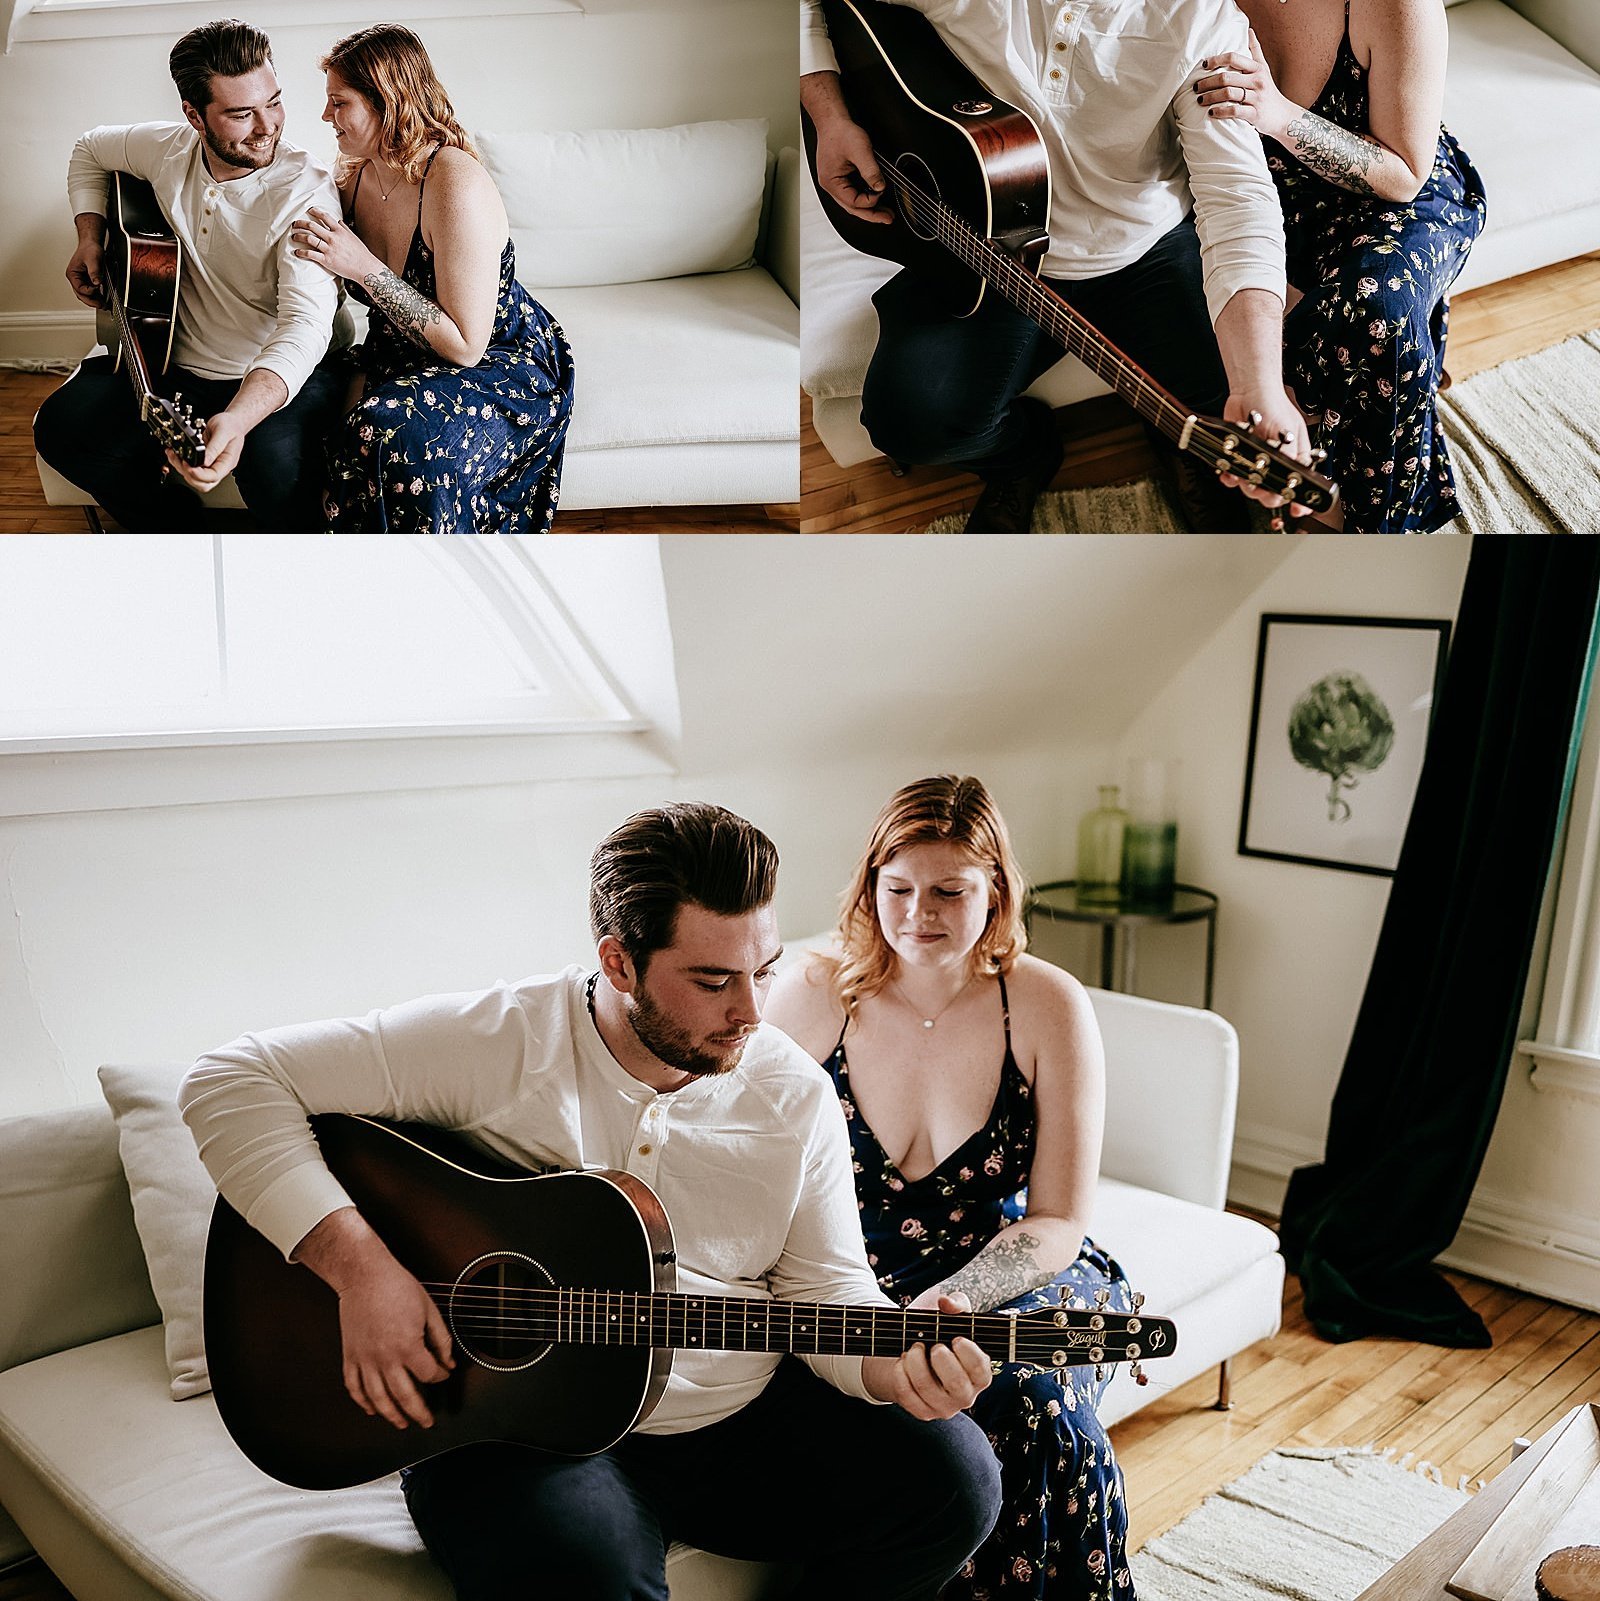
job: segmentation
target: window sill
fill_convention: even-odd
[[[583,728],[508,731],[472,729],[358,730],[157,737],[135,743],[100,740],[48,751],[13,749],[0,757],[0,817],[23,817],[314,796],[672,774],[676,770],[660,735],[648,724],[636,722]]]
[[[7,43],[148,34],[173,34],[213,19],[218,12],[213,0],[59,0],[40,11],[19,3]],[[392,0],[384,9],[385,20],[402,21],[466,17],[498,17],[545,13],[582,14],[585,0],[460,0]],[[276,0],[265,17],[256,18],[269,29],[306,23],[369,22],[372,8],[352,0]]]
[[[1536,1090],[1559,1093],[1600,1104],[1600,1054],[1586,1051],[1549,1045],[1534,1041],[1521,1041],[1516,1048],[1517,1054],[1532,1060],[1531,1082]]]

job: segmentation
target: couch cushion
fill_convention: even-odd
[[[475,134],[475,140],[505,202],[522,281],[554,286],[626,283],[738,269],[753,263],[767,170],[766,121],[753,119],[696,123],[668,128]]]
[[[160,1330],[151,1327],[42,1359],[0,1375],[0,1496],[14,1509],[39,1551],[71,1588],[81,1565],[119,1555],[156,1593],[189,1601],[345,1601],[379,1595],[387,1601],[449,1601],[451,1586],[425,1554],[404,1505],[397,1476],[334,1493],[293,1490],[262,1475],[232,1447],[209,1395],[175,1407],[169,1398]],[[771,1570],[675,1546],[667,1559],[674,1601],[754,1601]],[[80,1594],[110,1597],[103,1578]]]
[[[1277,1251],[1278,1241],[1272,1231],[1254,1220],[1204,1207],[1111,1179],[1100,1180],[1089,1233],[1123,1267],[1133,1288],[1146,1293],[1149,1310],[1156,1314],[1191,1303]]]
[[[1443,117],[1481,173],[1488,201],[1488,223],[1457,283],[1458,289],[1493,281],[1600,247],[1600,163],[1592,156],[1600,137],[1600,76],[1500,0],[1466,0],[1450,12],[1450,56]]]
[[[203,1346],[202,1290],[205,1247],[216,1190],[177,1107],[177,1094],[186,1066],[133,1067],[106,1065],[99,1070],[100,1085],[117,1124],[120,1154],[131,1194],[136,1225],[165,1328],[165,1346],[173,1399],[181,1400],[209,1389]]]
[[[684,277],[651,283],[592,287],[536,288],[535,294],[565,328],[576,354],[576,398],[567,454],[659,444],[798,440],[798,310],[766,271],[758,267],[736,272]]]

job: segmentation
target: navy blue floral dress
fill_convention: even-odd
[[[1122,1476],[1095,1408],[1104,1387],[1089,1368],[1042,1369],[1008,1363],[973,1404],[970,1413],[990,1438],[1002,1468],[1002,1509],[991,1537],[940,1594],[947,1601],[1132,1601],[1134,1591],[1125,1553],[1127,1522]],[[1004,1226],[1022,1216],[1036,1136],[1031,1087],[1014,1059],[1003,977],[999,986],[1005,1022],[1005,1052],[996,1099],[984,1124],[930,1173],[912,1181],[901,1176],[853,1102],[843,1035],[824,1065],[836,1085],[849,1130],[867,1256],[885,1293],[905,1304],[964,1265]],[[1099,1288],[1111,1289],[1110,1309],[1131,1312],[1130,1288],[1119,1266],[1088,1238],[1079,1256],[1057,1279],[1006,1304],[1023,1312],[1059,1305],[1059,1286],[1066,1285],[1087,1304]]]
[[[494,324],[489,346],[478,365],[458,368],[409,340],[380,312],[370,316],[366,341],[353,356],[367,376],[365,393],[327,444],[328,487],[324,507],[330,533],[548,533],[557,508],[563,452],[572,404],[574,364],[560,325],[516,282],[514,249],[509,239],[502,253]],[[422,296],[437,301],[434,259],[422,236],[420,188],[418,220],[401,277]],[[366,302],[365,294],[352,284],[351,292]]]
[[[1360,196],[1310,171],[1271,140],[1265,150],[1285,214],[1289,280],[1305,294],[1285,321],[1286,375],[1303,412],[1321,415],[1318,443],[1330,453],[1323,469],[1340,484],[1346,531],[1354,533],[1433,532],[1458,515],[1454,479],[1434,402],[1443,367],[1448,318],[1446,297],[1486,219],[1482,180],[1451,134],[1441,127],[1434,166],[1416,200],[1407,204]],[[1347,0],[1344,35],[1332,71],[1311,112],[1354,133],[1369,132],[1368,78],[1351,49]]]

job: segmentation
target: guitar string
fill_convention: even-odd
[[[1177,439],[1193,413],[1142,372],[1067,303],[1055,295],[992,240],[982,239],[947,203],[923,190],[892,161],[876,151],[880,166],[889,172],[896,184],[932,213],[936,237],[962,263],[992,283],[995,276],[1006,279],[1013,303],[1040,324],[1138,410],[1166,432]],[[1197,418],[1188,447],[1211,465],[1262,473],[1262,487],[1275,491],[1281,486],[1269,480],[1297,474],[1316,500],[1324,493],[1309,469],[1261,441],[1250,441],[1257,448],[1254,458],[1228,452],[1204,419]]]

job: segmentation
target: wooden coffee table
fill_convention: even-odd
[[[1560,1424],[1552,1427],[1459,1510],[1358,1597],[1356,1601],[1457,1601],[1444,1586],[1509,1500],[1542,1459],[1560,1432]],[[1563,1415],[1562,1424],[1583,1407]]]

